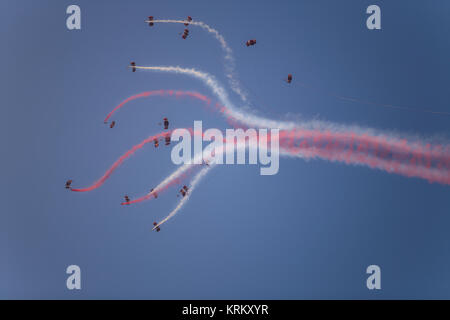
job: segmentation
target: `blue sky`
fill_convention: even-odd
[[[450,112],[450,60],[448,1],[115,1],[1,1],[0,10],[6,13],[0,22],[4,46],[1,51],[2,133],[3,156],[1,192],[3,206],[0,223],[0,298],[133,298],[166,299],[450,298],[449,187],[369,169],[317,160],[307,161],[281,158],[279,174],[261,177],[257,166],[226,166],[213,170],[199,186],[186,207],[157,234],[150,231],[152,222],[165,216],[178,202],[174,188],[157,200],[127,207],[119,206],[124,194],[141,195],[174,170],[169,148],[146,147],[126,162],[103,187],[89,193],[75,194],[63,189],[64,182],[71,177],[75,186],[86,186],[98,178],[121,154],[146,137],[159,131],[161,118],[167,115],[175,127],[191,127],[194,120],[202,120],[204,128],[225,128],[227,123],[198,107],[198,101],[154,98],[137,101],[118,114],[113,131],[103,125],[104,116],[124,98],[143,91],[161,89],[193,90],[214,97],[202,83],[189,77],[147,72],[131,73],[127,66],[133,60],[142,65],[174,65],[194,67],[212,74],[224,85],[223,54],[217,42],[202,30],[191,26],[189,38],[184,42],[178,34],[184,27],[179,25],[157,25],[150,29],[143,21],[149,14],[159,18],[184,18],[189,15],[218,29],[233,49],[239,76],[259,114],[283,120],[292,115],[428,137],[448,138],[449,117],[347,103],[299,86],[287,86],[282,80],[290,72],[296,80],[322,89],[367,100]],[[365,27],[366,7],[377,3],[382,9],[382,30],[370,31]],[[77,3],[82,9],[82,31],[66,30],[66,6]],[[82,291],[68,291],[65,285],[67,265],[78,264],[82,271]],[[382,291],[366,290],[366,268],[375,263],[382,269]],[[254,47],[246,48],[245,40],[258,39]],[[239,105],[238,97],[230,93],[234,103]]]

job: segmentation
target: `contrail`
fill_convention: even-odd
[[[199,26],[210,34],[212,34],[215,38],[220,44],[225,54],[224,58],[225,62],[225,76],[229,79],[229,83],[231,88],[242,100],[245,104],[248,100],[247,95],[241,87],[241,85],[236,74],[235,69],[235,62],[232,49],[230,48],[225,39],[218,31],[205,23],[200,21],[190,21],[189,25]],[[169,23],[184,24],[189,22],[184,20],[162,19],[158,20],[153,20],[150,22],[157,23]],[[151,21],[145,21],[147,23]]]

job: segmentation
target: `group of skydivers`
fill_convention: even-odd
[[[246,41],[246,45],[247,47],[256,45],[256,39],[251,39]],[[154,26],[154,16],[149,16],[147,21],[150,27]],[[182,38],[185,39],[189,36],[189,31],[186,27],[182,35]],[[184,26],[189,26],[189,23],[193,20],[191,16],[187,16],[186,20],[185,21]],[[284,80],[288,83],[292,83],[292,74],[288,74],[288,78]],[[130,67],[131,67],[133,72],[137,71],[136,70],[135,65],[136,67],[135,62],[131,62]]]
[[[179,192],[183,198],[187,195],[189,189],[185,184],[179,191]],[[171,138],[168,132],[164,137],[165,145],[170,145]],[[168,130],[169,126],[169,121],[165,116],[163,119],[164,130]],[[256,39],[252,39],[245,42],[247,47],[252,46],[256,44]],[[154,26],[154,16],[149,16],[147,21],[150,27]],[[182,36],[183,40],[187,38],[189,34],[189,29],[185,28]],[[154,227],[152,230],[159,232],[160,228],[157,222],[153,222]],[[71,189],[72,180],[67,180],[65,186],[66,189]],[[136,72],[136,64],[134,61],[129,64],[133,72]],[[184,24],[187,27],[192,20],[192,16],[188,16]],[[125,200],[125,204],[130,205],[130,199],[128,195],[123,196]],[[286,81],[288,83],[292,83],[292,74],[288,74]],[[155,137],[154,143],[155,148],[159,146],[159,139]],[[151,188],[150,193],[154,195],[155,200],[159,195]],[[112,128],[115,126],[116,122],[112,121],[109,127]],[[204,162],[205,165],[209,166],[209,162]]]
[[[186,196],[189,189],[185,184],[179,191],[182,197]],[[168,133],[164,135],[165,145],[170,145],[171,138],[170,133]],[[164,130],[168,130],[169,128],[169,122],[167,117],[163,117],[163,122]],[[71,185],[73,180],[69,179],[70,180],[67,180],[65,184],[65,188],[71,190]],[[129,205],[130,203],[130,199],[128,195],[125,195],[124,198],[125,202],[123,203]],[[154,197],[155,199],[159,196],[158,195],[154,190],[155,189],[151,189],[150,192]],[[154,226],[153,230],[160,231],[160,227],[158,226],[156,222],[153,222]],[[159,147],[159,140],[158,138],[154,138],[154,143],[155,147]],[[115,125],[115,121],[111,121],[110,128],[113,128]],[[209,166],[209,165],[210,164],[206,163],[205,164]]]

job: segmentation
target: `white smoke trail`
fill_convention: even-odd
[[[251,113],[239,110],[229,99],[226,91],[212,75],[195,69],[184,68],[177,66],[149,66],[151,67],[136,66],[136,69],[140,69],[165,72],[188,75],[201,80],[205,85],[209,87],[227,109],[225,115],[231,116],[236,120],[250,127],[263,128],[274,128],[284,130],[302,129],[317,130],[339,133],[338,132],[362,134],[376,136],[386,138],[394,145],[398,143],[396,135],[389,133],[380,133],[373,129],[367,128],[363,129],[357,126],[349,126],[341,125],[320,121],[297,122],[287,121],[278,121],[260,117]],[[188,169],[192,165],[184,165],[177,170],[169,177],[163,181],[167,184]],[[175,209],[157,225],[164,223],[172,217],[182,208],[186,201],[182,199]],[[288,151],[281,149],[280,155],[303,158],[304,155],[300,153],[294,155]],[[206,174],[207,170],[202,170],[195,178],[195,185]]]
[[[183,175],[183,174],[194,166],[199,166],[195,164],[184,164],[181,166],[167,177],[159,184],[154,188],[154,190],[149,192],[145,197],[149,197],[155,193],[159,193],[158,192]],[[191,163],[198,163],[196,162],[202,159],[202,154],[195,156]]]
[[[232,49],[228,45],[224,37],[215,29],[203,22],[199,21],[192,21],[188,23],[191,25],[198,26],[214,36],[216,40],[220,43],[222,49],[225,53],[224,59],[225,61],[225,74],[229,81],[231,89],[246,103],[247,101],[247,95],[241,87],[241,86],[235,71],[235,62]],[[174,23],[183,24],[189,22],[184,20],[162,19],[157,20],[153,20],[150,22],[157,23]],[[149,21],[145,21],[148,23]]]
[[[215,77],[205,72],[200,71],[193,68],[184,68],[177,66],[151,66],[147,67],[141,66],[135,66],[136,69],[140,69],[173,73],[189,75],[201,80],[205,85],[209,87],[227,109],[228,115],[232,116],[234,119],[251,127],[268,128],[277,128],[285,130],[290,130],[299,126],[296,123],[290,122],[277,121],[257,116],[248,112],[244,112],[238,109],[230,100],[226,91],[215,78]]]
[[[274,120],[262,117],[248,111],[248,106],[244,106],[245,111],[238,108],[231,102],[225,89],[213,76],[205,72],[192,68],[184,68],[177,66],[136,66],[136,69],[173,73],[180,74],[184,74],[199,79],[208,87],[212,90],[226,110],[222,115],[231,117],[241,123],[254,128],[274,128],[287,131],[295,129],[328,131],[337,133],[342,132],[352,132],[358,134],[363,134],[381,137],[391,140],[395,139],[420,140],[423,142],[434,142],[431,140],[440,140],[446,144],[448,140],[444,137],[435,137],[435,139],[423,139],[423,137],[402,134],[401,138],[396,132],[384,130],[382,131],[371,128],[365,128],[355,125],[343,125],[325,121],[318,120],[298,121],[286,121]]]
[[[176,207],[162,220],[152,229],[154,229],[166,222],[178,213],[186,203],[192,193],[202,178],[208,173],[210,169],[214,168],[217,164],[209,158],[205,159],[209,164],[209,166],[204,167],[192,180],[190,184],[188,193],[184,196]],[[185,164],[177,169],[176,171],[163,181],[171,182],[170,181],[177,178],[183,174],[187,169],[190,165]],[[259,146],[250,145],[244,142],[244,143],[241,142],[236,144],[236,150],[239,150],[243,148],[247,149],[252,148],[256,148]],[[205,155],[201,153],[194,156],[193,162],[197,160],[202,159]],[[222,156],[225,151],[225,146],[222,151],[218,150],[215,157]],[[267,151],[266,148],[262,150]]]
[[[154,228],[156,228],[160,226],[177,214],[177,213],[186,203],[189,200],[190,196],[195,189],[197,185],[200,181],[208,172],[212,167],[213,165],[208,166],[210,167],[206,167],[200,170],[200,172],[195,175],[191,182],[189,186],[189,189],[186,195],[187,196],[182,197],[181,201],[178,204],[166,217],[157,224]]]

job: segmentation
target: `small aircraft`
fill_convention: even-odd
[[[154,190],[153,187],[150,191],[151,194],[152,192],[155,199],[158,197],[158,194],[152,190]]]
[[[152,231],[155,230],[157,231],[155,232],[159,232],[160,230],[160,228],[158,224],[156,223],[158,222],[154,222],[153,224],[154,226],[152,230]]]
[[[171,139],[170,134],[167,134],[165,137],[165,143],[166,147],[168,145],[170,145]]]
[[[136,65],[134,61],[130,63],[130,67],[132,68],[132,72],[136,72]]]
[[[167,117],[163,118],[164,129],[167,130],[169,126],[169,122],[167,118],[165,118]]]
[[[192,17],[190,16],[188,16],[185,23],[183,24],[186,26],[187,26],[190,24],[188,23],[192,21]]]
[[[255,39],[251,39],[251,40],[246,41],[246,45],[247,47],[252,46],[256,44],[256,40]]]
[[[150,27],[154,26],[154,23],[152,22],[154,19],[154,17],[153,16],[149,16],[148,18],[149,24]]]
[[[115,125],[115,121],[112,121],[110,125],[110,128],[113,128]]]
[[[292,74],[288,74],[287,80],[286,81],[287,83],[291,83],[292,79]]]
[[[67,189],[71,189],[70,188],[72,181],[73,180],[67,180],[65,184],[65,188]]]
[[[124,196],[124,197],[126,204],[129,204],[130,200],[129,196],[127,195]]]

